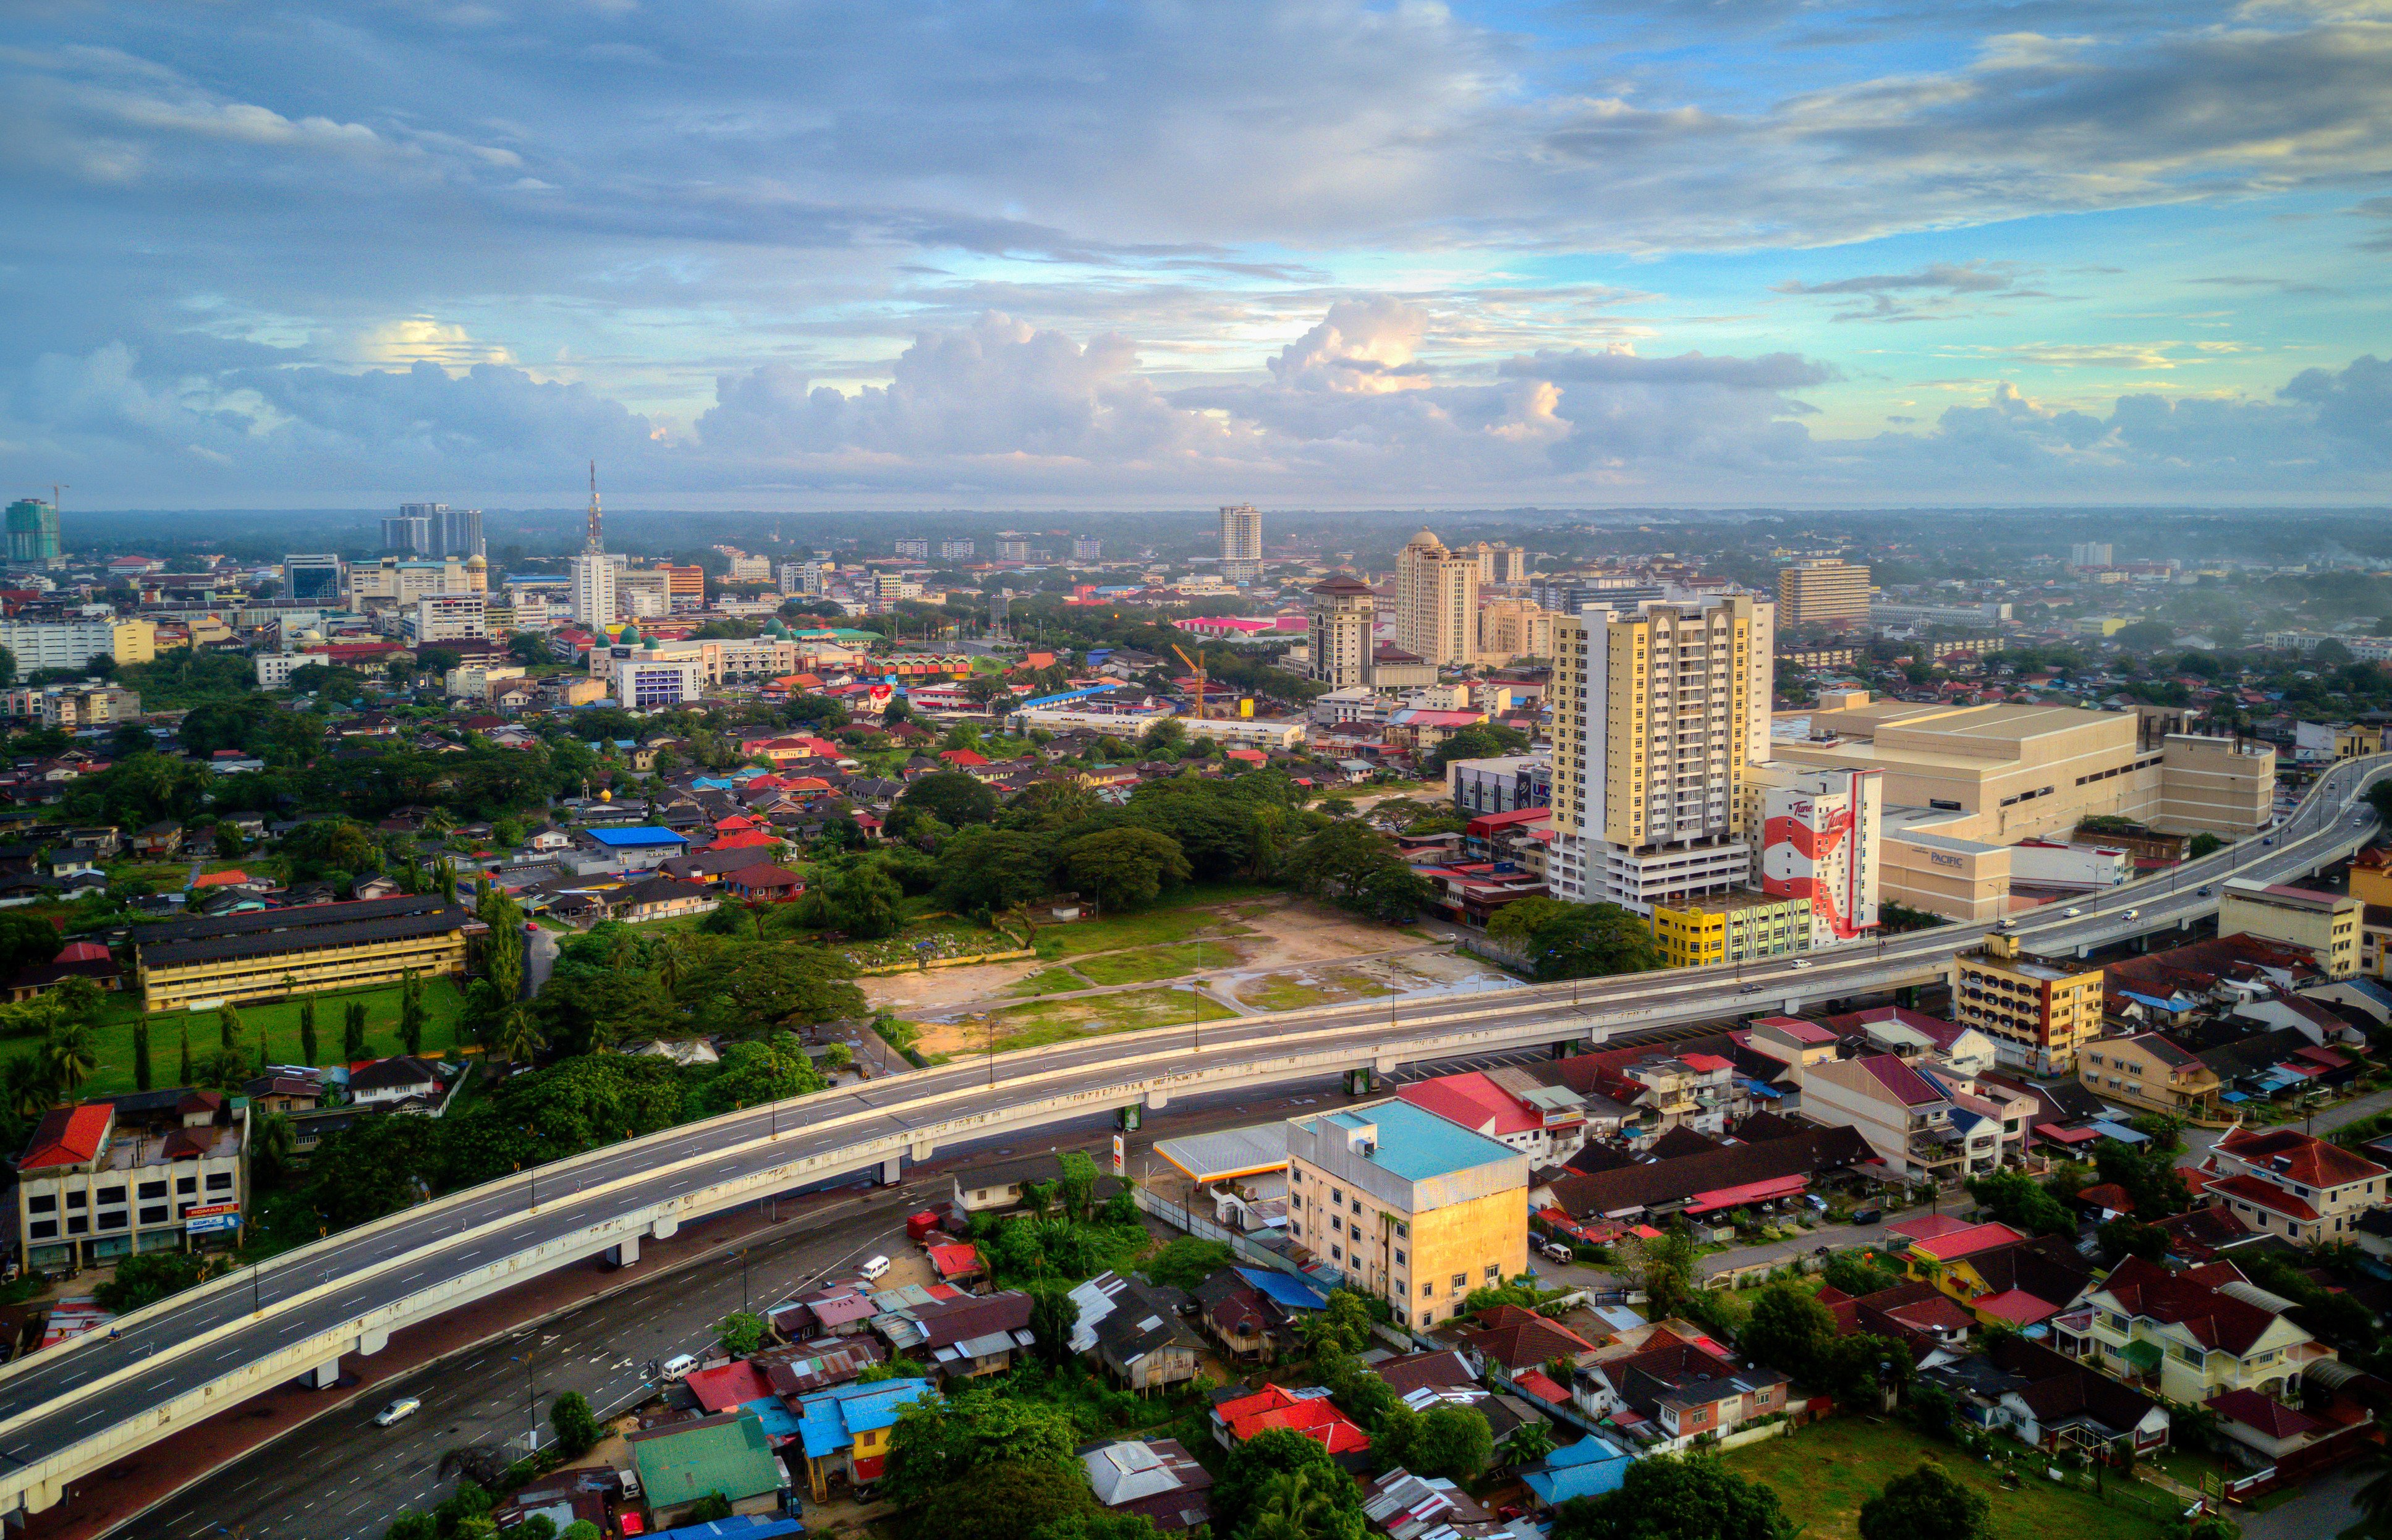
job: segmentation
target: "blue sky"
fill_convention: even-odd
[[[33,4],[17,6],[1,56],[0,253],[16,344],[0,352],[0,458],[16,491],[62,480],[82,507],[363,506],[416,496],[495,504],[569,502],[586,459],[628,502],[692,507],[1734,504],[2382,501],[2392,484],[2392,353],[2384,271],[2392,244],[2392,0],[1681,0],[1472,6],[1299,0],[888,7],[735,0],[398,0],[347,6]]]

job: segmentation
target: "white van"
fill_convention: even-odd
[[[890,1259],[884,1255],[875,1255],[864,1262],[859,1270],[861,1277],[867,1281],[876,1281],[886,1275],[890,1267]]]
[[[658,1376],[661,1381],[670,1383],[683,1381],[698,1365],[698,1361],[694,1355],[682,1353],[666,1360],[659,1365]]]

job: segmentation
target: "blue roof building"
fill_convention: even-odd
[[[667,828],[652,826],[634,826],[616,829],[598,829],[588,831],[588,836],[601,846],[612,850],[651,849],[662,847],[686,847],[686,837]]]
[[[928,1378],[915,1378],[867,1383],[851,1383],[802,1397],[798,1407],[799,1435],[815,1502],[828,1501],[830,1478],[845,1473],[855,1486],[864,1486],[878,1479],[885,1464],[889,1435],[904,1407],[933,1393]]]
[[[1240,1277],[1259,1293],[1282,1307],[1293,1310],[1318,1310],[1326,1308],[1328,1302],[1326,1295],[1296,1276],[1274,1269],[1240,1267],[1234,1270]]]
[[[1632,1456],[1591,1433],[1577,1443],[1555,1450],[1539,1466],[1521,1471],[1522,1479],[1544,1507],[1553,1508],[1576,1497],[1598,1495],[1619,1488]]]

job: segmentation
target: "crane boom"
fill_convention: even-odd
[[[1190,657],[1187,652],[1176,644],[1172,644],[1172,650],[1190,670],[1195,682],[1197,717],[1200,720],[1208,718],[1208,699],[1206,686],[1207,675],[1201,659],[1201,654],[1196,657]]]

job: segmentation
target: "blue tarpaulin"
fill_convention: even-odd
[[[1242,1268],[1234,1269],[1243,1280],[1266,1297],[1285,1308],[1299,1310],[1319,1310],[1326,1308],[1327,1297],[1302,1280],[1274,1269]]]

